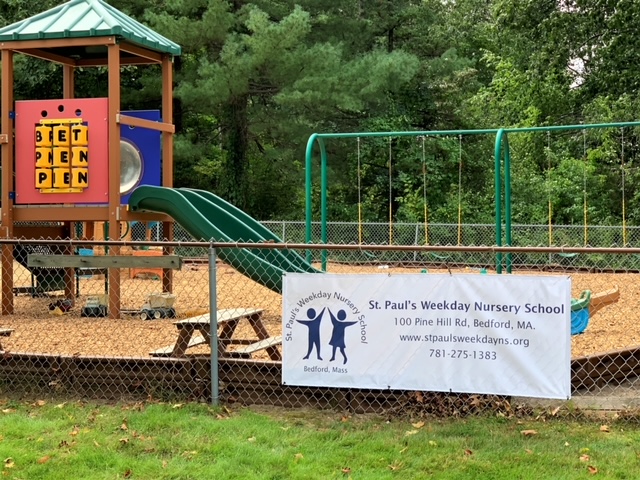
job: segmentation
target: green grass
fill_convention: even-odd
[[[603,422],[558,418],[546,420],[486,417],[440,420],[390,420],[369,416],[344,416],[337,413],[312,410],[250,409],[215,409],[199,404],[152,404],[108,405],[92,403],[65,403],[0,401],[0,477],[12,479],[347,479],[402,479],[425,478],[460,479],[567,479],[598,478],[635,479],[640,471],[640,429],[627,423],[614,422],[603,428]]]

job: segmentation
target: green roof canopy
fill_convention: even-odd
[[[29,18],[15,23],[0,29],[0,41],[6,42],[11,41],[98,37],[109,36],[115,36],[123,38],[130,42],[154,51],[174,55],[181,55],[181,47],[175,43],[114,8],[102,0],[70,0],[70,1]]]

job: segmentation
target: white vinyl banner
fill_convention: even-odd
[[[569,278],[560,276],[395,274],[322,274],[286,273],[283,279],[283,383],[288,385],[417,390],[508,395],[570,399],[570,336],[571,284]]]

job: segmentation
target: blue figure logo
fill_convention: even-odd
[[[317,352],[317,359],[322,360],[320,353],[320,326],[325,307],[316,317],[316,310],[310,307],[307,311],[308,320],[295,320],[298,322],[308,327],[308,350],[306,356],[302,359],[307,360],[312,352],[314,345]]]
[[[345,350],[346,346],[345,341],[345,329],[349,326],[356,324],[356,321],[344,321],[347,315],[345,310],[340,309],[337,314],[337,318],[329,311],[333,328],[332,334],[329,343],[333,348],[332,355],[330,361],[335,361],[336,350],[339,349],[343,357],[343,364],[347,364],[347,358]]]

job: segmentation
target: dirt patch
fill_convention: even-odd
[[[55,354],[101,356],[147,357],[151,351],[174,343],[177,335],[174,319],[141,320],[137,314],[124,314],[121,319],[82,318],[79,313],[87,297],[104,292],[104,278],[99,275],[80,279],[80,295],[75,306],[68,314],[61,316],[50,315],[48,307],[56,298],[33,298],[29,295],[15,296],[15,314],[0,318],[0,326],[15,329],[11,337],[0,339],[6,350],[13,351]],[[566,275],[572,279],[572,296],[577,299],[583,290],[590,290],[594,294],[619,286],[620,301],[605,307],[592,317],[585,333],[572,337],[572,357],[581,356],[640,345],[640,328],[636,314],[640,303],[640,287],[637,274],[589,273],[571,273],[555,272],[550,275]],[[216,270],[218,308],[262,308],[265,325],[271,335],[281,334],[281,296],[254,282],[226,265],[220,264]],[[207,265],[195,264],[185,266],[174,274],[174,292],[177,298],[175,306],[178,318],[185,318],[209,312],[209,273]],[[128,269],[123,269],[121,277],[122,308],[132,312],[139,310],[149,294],[162,291],[160,281],[153,278],[130,278]],[[330,271],[336,273],[381,273],[377,267],[356,267],[331,264]],[[30,273],[15,264],[15,286],[30,286]],[[240,323],[235,338],[255,338],[254,333],[248,323]],[[421,268],[395,268],[384,269],[384,273],[419,273]],[[479,274],[472,270],[458,270],[451,273]],[[205,346],[196,348],[194,352],[207,352]],[[516,273],[539,275],[540,272],[523,272]],[[439,273],[436,269],[429,273]]]

